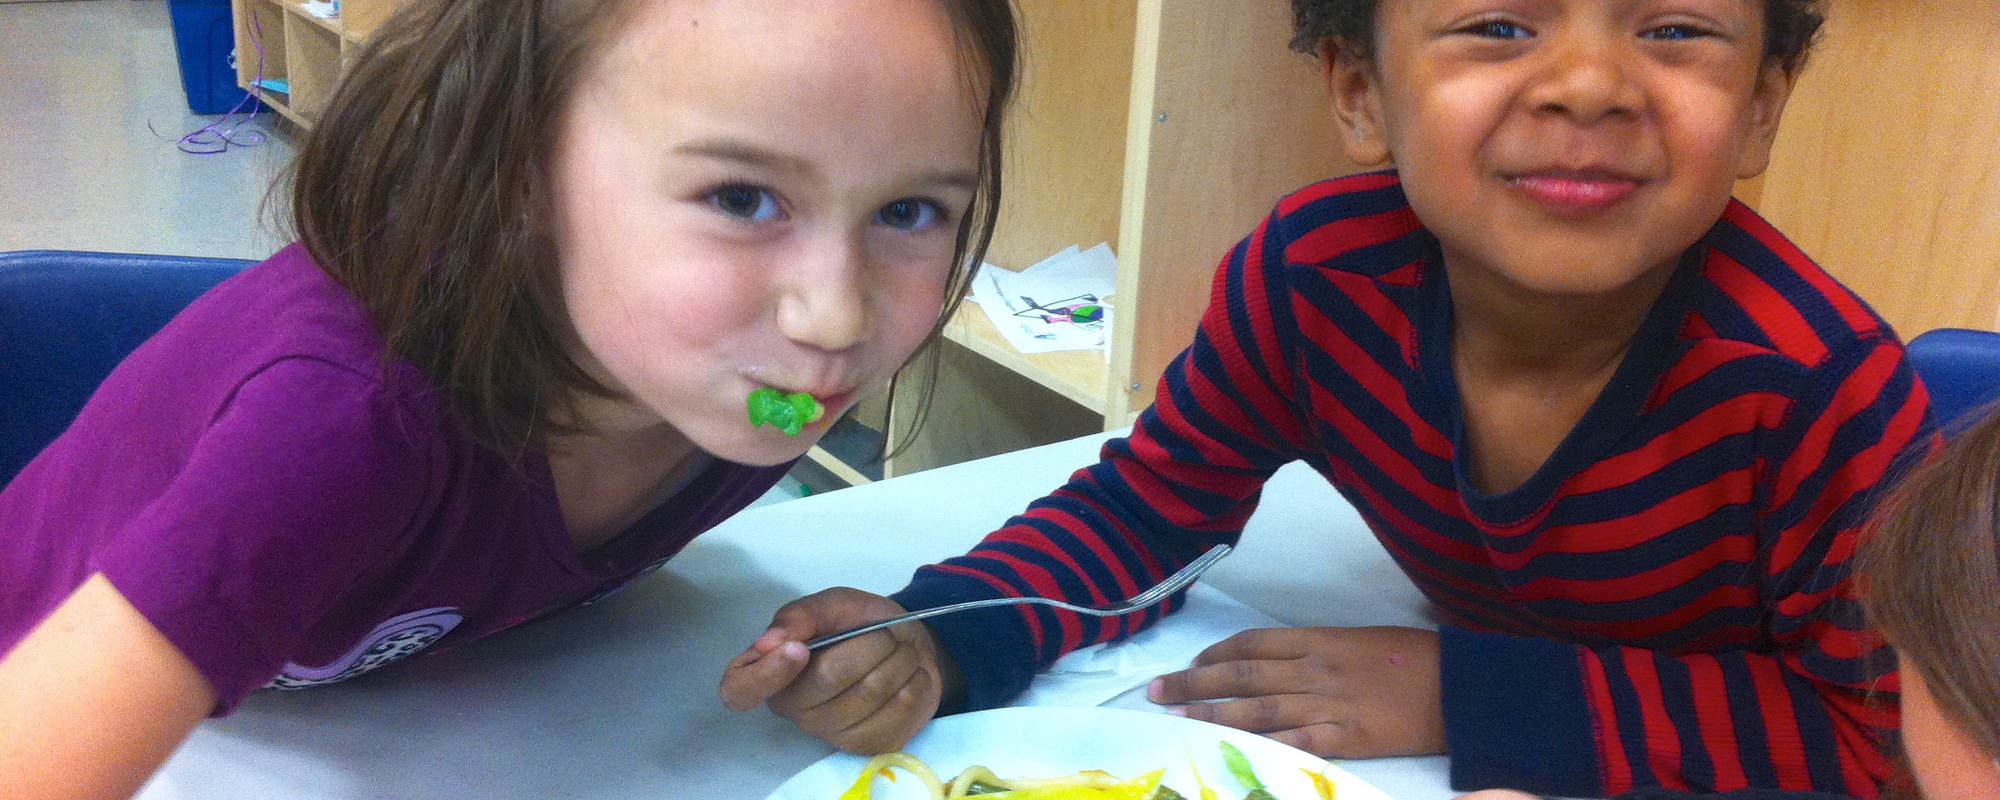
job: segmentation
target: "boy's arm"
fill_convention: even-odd
[[[1277,273],[1285,261],[1282,246],[1265,243],[1269,220],[1223,259],[1194,341],[1166,371],[1152,406],[1141,414],[1130,437],[1111,440],[1102,449],[1100,462],[1076,472],[1066,485],[1032,505],[966,555],[920,569],[909,586],[891,597],[912,609],[983,597],[1035,594],[1093,604],[1129,597],[1156,583],[1218,542],[1235,542],[1268,475],[1294,457],[1307,426],[1293,400],[1288,353],[1278,332],[1295,329]],[[1054,612],[1043,606],[1024,606],[950,615],[927,621],[964,672],[966,708],[999,706],[1023,690],[1036,672],[1073,649],[1134,634],[1179,605],[1178,600],[1124,617],[1100,619]]]
[[[1441,672],[1454,787],[1515,786],[1556,794],[1607,795],[1646,785],[1719,792],[1752,786],[1874,797],[1892,766],[1882,747],[1896,727],[1894,664],[1884,641],[1863,622],[1850,568],[1856,540],[1874,503],[1908,457],[1935,445],[1926,399],[1894,342],[1886,342],[1819,370],[1793,401],[1792,416],[1768,446],[1759,558],[1743,567],[1758,572],[1735,581],[1746,597],[1734,611],[1758,615],[1768,638],[1756,649],[1702,649],[1672,653],[1617,646],[1592,647],[1446,629],[1441,640]],[[1660,621],[1700,630],[1701,619]]]
[[[132,796],[215,705],[215,693],[191,663],[100,574],[89,579],[0,661],[0,797],[36,800],[59,798],[122,798]]]

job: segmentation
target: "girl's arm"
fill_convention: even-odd
[[[0,797],[34,800],[49,798],[124,798],[132,795],[215,705],[215,693],[193,665],[100,574],[91,577],[0,661]]]

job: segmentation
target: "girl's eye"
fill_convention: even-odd
[[[1530,31],[1524,27],[1514,23],[1494,20],[1476,23],[1465,28],[1461,31],[1474,36],[1486,38],[1507,39],[1527,38],[1532,35]]]
[[[708,201],[722,213],[751,222],[764,222],[780,217],[781,211],[775,198],[769,191],[758,187],[746,185],[726,185],[713,190],[708,195]]]
[[[927,229],[940,223],[946,215],[937,202],[915,198],[904,198],[889,203],[879,208],[874,218],[877,222],[899,230],[912,231]]]

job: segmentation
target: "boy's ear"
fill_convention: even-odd
[[[1761,174],[1768,166],[1783,113],[1794,85],[1795,76],[1784,68],[1777,59],[1767,59],[1760,70],[1751,100],[1751,122],[1737,168],[1737,179],[1747,179]]]
[[[1372,167],[1391,163],[1392,157],[1381,122],[1381,108],[1377,75],[1372,63],[1336,39],[1327,39],[1320,47],[1320,62],[1325,75],[1344,154],[1357,165]]]

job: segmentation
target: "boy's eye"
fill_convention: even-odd
[[[937,225],[944,218],[944,213],[940,206],[933,201],[915,198],[903,198],[889,203],[879,208],[874,219],[878,222],[899,230],[912,231],[924,229]]]
[[[1683,24],[1662,25],[1648,30],[1641,37],[1658,40],[1678,41],[1704,37],[1714,35],[1711,31],[1695,26]]]
[[[1507,39],[1527,38],[1533,34],[1523,26],[1510,22],[1495,20],[1491,20],[1473,24],[1460,30],[1464,33],[1486,38]]]
[[[759,187],[744,185],[726,185],[711,191],[708,196],[708,201],[721,212],[750,222],[762,222],[775,219],[782,213],[777,202],[770,192]]]

